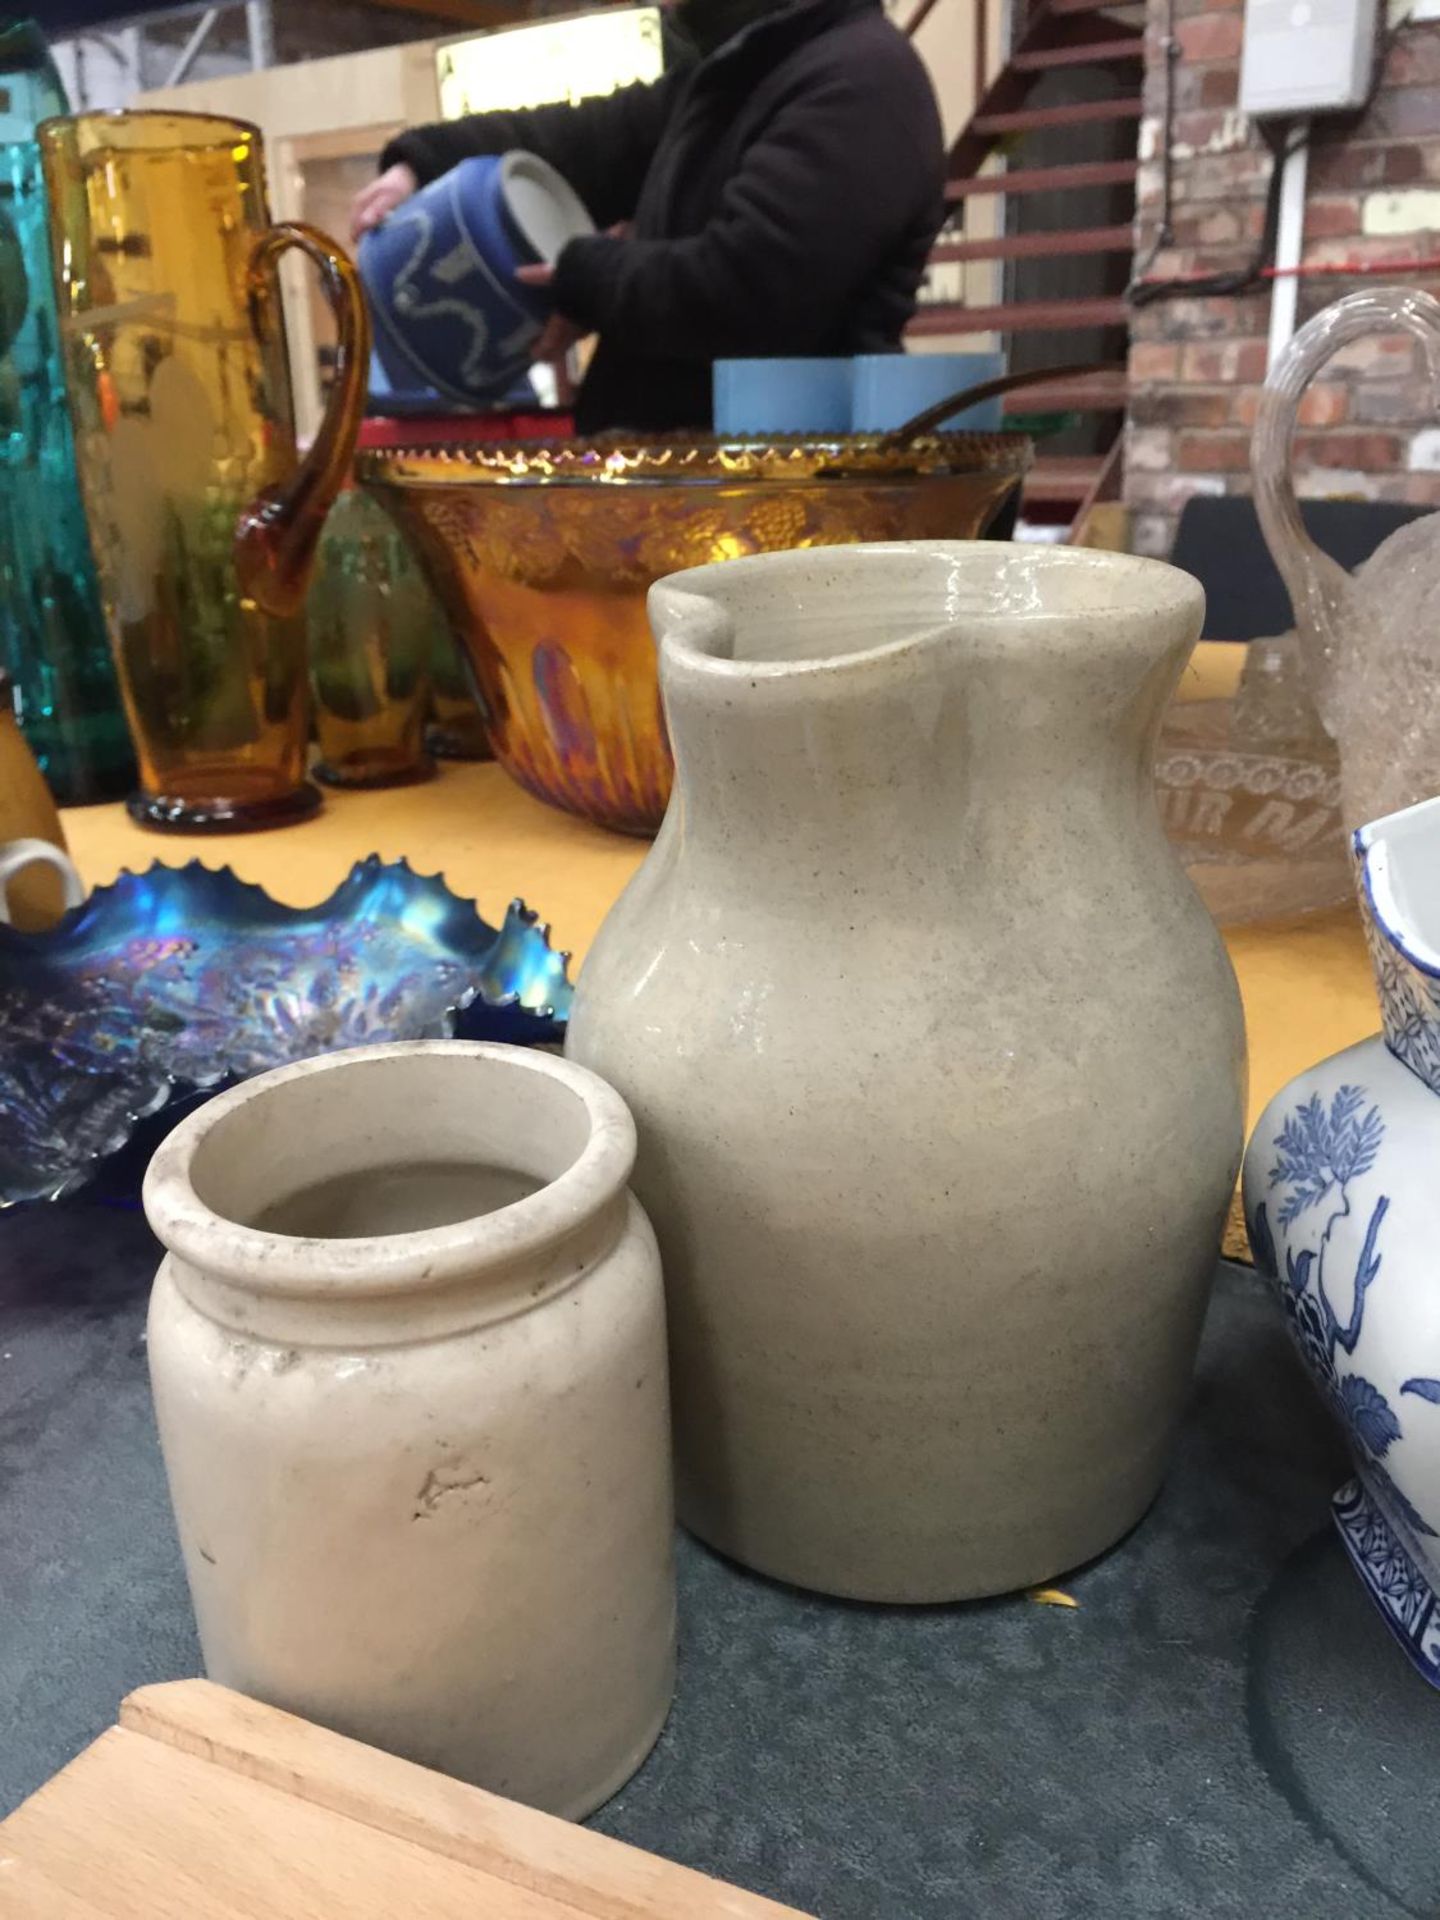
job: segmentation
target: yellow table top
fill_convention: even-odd
[[[309,904],[330,893],[358,859],[374,851],[387,860],[405,856],[420,873],[441,872],[455,893],[475,897],[481,914],[496,925],[516,894],[549,918],[554,944],[571,952],[578,967],[605,914],[646,851],[646,845],[589,825],[531,799],[494,765],[449,764],[430,783],[392,790],[327,794],[323,813],[300,826],[265,833],[182,839],[140,829],[118,805],[70,810],[62,817],[72,855],[90,887],[112,880],[120,869],[200,859],[209,866],[227,865],[291,905]],[[1225,939],[1240,982],[1249,1035],[1251,1124],[1274,1093],[1305,1066],[1379,1029],[1378,1010],[1361,929],[1352,907],[1292,919],[1226,929]],[[1233,687],[1242,648],[1201,646],[1181,697],[1216,697]]]

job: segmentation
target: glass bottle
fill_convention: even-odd
[[[432,695],[430,724],[427,730],[427,746],[441,760],[487,761],[493,758],[480,698],[467,657],[446,617],[437,612],[433,633],[431,657]]]
[[[43,39],[33,23],[0,23],[0,658],[14,679],[16,710],[32,751],[59,802],[74,804],[119,797],[133,785],[135,765],[118,689],[78,486],[73,439],[66,401],[50,263],[46,195],[34,132],[39,120],[67,112],[65,97]]]
[[[320,759],[313,772],[325,784],[342,787],[404,785],[430,776],[434,770],[425,745],[425,722],[429,706],[432,631],[444,620],[403,539],[387,514],[365,493],[352,487],[336,499],[321,539],[318,565],[307,603],[310,666]]]

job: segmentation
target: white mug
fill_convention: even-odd
[[[8,923],[10,918],[7,894],[9,880],[31,864],[48,864],[61,874],[64,891],[64,906],[67,911],[79,905],[85,898],[85,889],[78,872],[63,850],[44,839],[31,837],[18,839],[0,845],[0,923]]]

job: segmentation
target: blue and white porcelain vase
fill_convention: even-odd
[[[1335,1519],[1350,1558],[1383,1617],[1423,1676],[1440,1687],[1440,1290],[1435,1273],[1440,1217],[1440,798],[1365,825],[1354,837],[1358,892],[1381,1004],[1383,1033],[1344,1050],[1296,1078],[1269,1104],[1251,1139],[1243,1171],[1246,1217],[1256,1261],[1275,1286],[1300,1354],[1347,1431],[1357,1475],[1334,1496]]]
[[[524,377],[553,302],[549,290],[529,286],[515,278],[520,265],[553,264],[569,240],[595,231],[584,204],[557,171],[535,155],[514,151],[502,156],[474,155],[415,192],[382,225],[363,236],[356,256],[375,326],[375,353],[390,386],[403,392],[420,387],[460,405],[497,402]]]

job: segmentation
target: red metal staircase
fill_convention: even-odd
[[[1022,391],[1006,401],[1012,412],[1067,411],[1087,416],[1087,427],[1038,457],[1026,487],[1025,510],[1031,517],[1065,520],[1093,493],[1121,431],[1126,398],[1127,286],[1132,264],[1136,153],[1144,64],[1144,6],[1092,0],[1036,0],[1018,7],[1013,49],[989,83],[949,155],[947,194],[952,212],[932,254],[932,267],[998,262],[1003,289],[999,299],[978,307],[933,294],[919,309],[910,334],[954,337],[982,333],[1002,334],[1012,367],[1092,358],[1111,362],[1103,373]],[[975,71],[986,75],[985,0],[970,0],[976,19]],[[974,219],[974,209],[998,198],[1004,208],[995,233]],[[908,25],[913,36],[937,1],[921,0]]]

